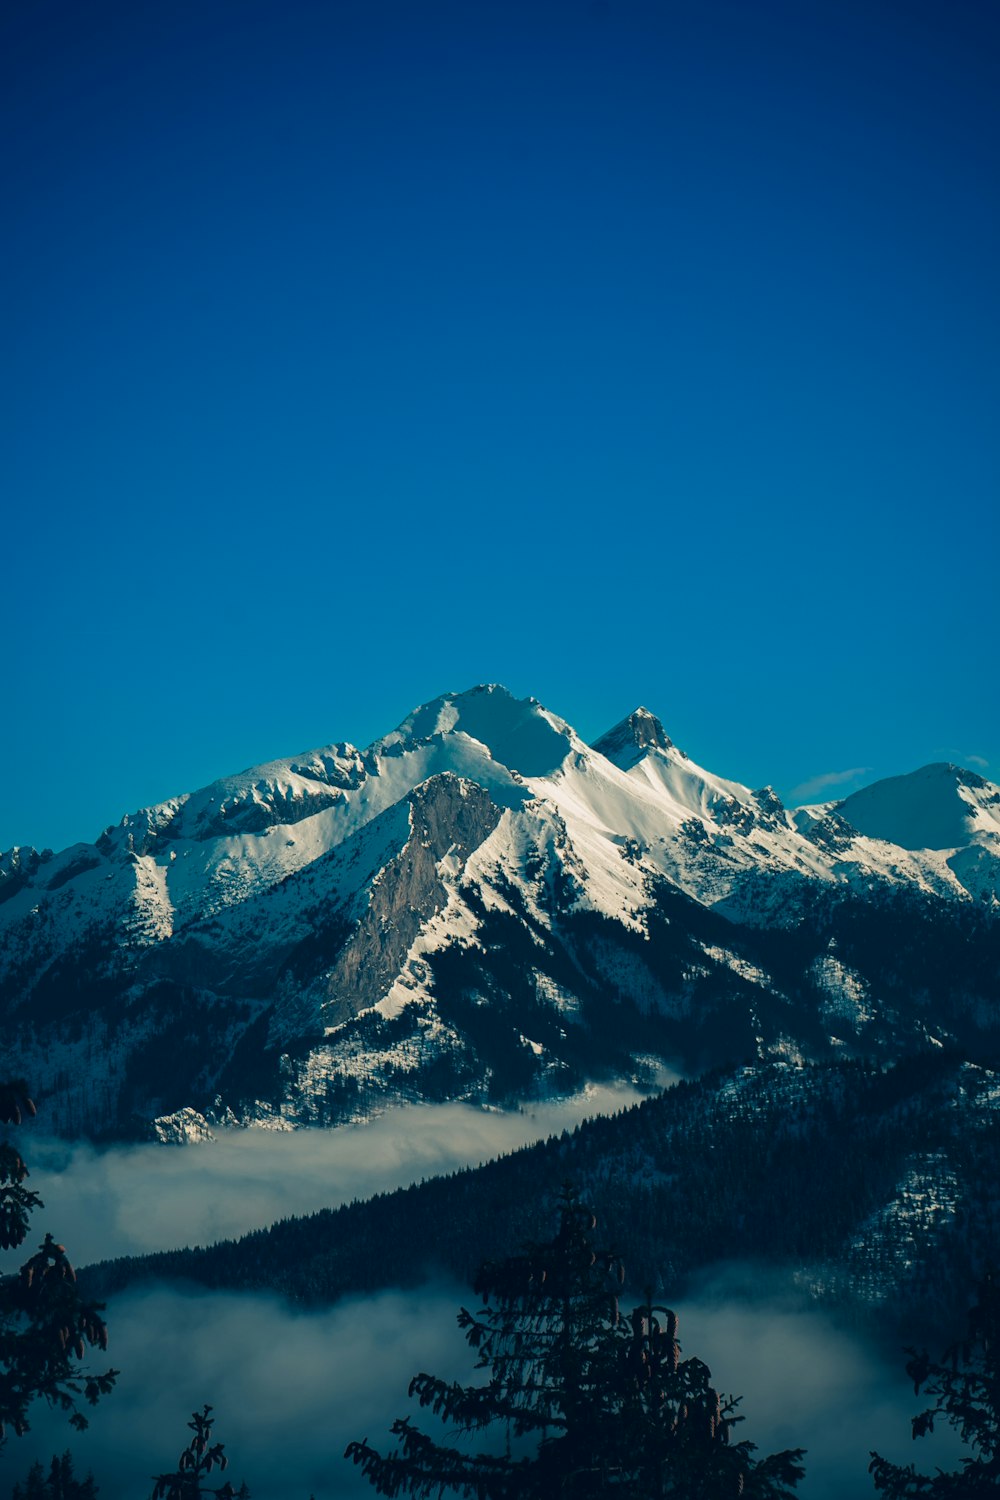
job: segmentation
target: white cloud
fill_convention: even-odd
[[[99,1259],[209,1243],[239,1235],[286,1217],[333,1207],[484,1161],[575,1125],[586,1116],[613,1113],[642,1097],[628,1087],[592,1086],[584,1094],[505,1113],[458,1104],[404,1106],[363,1125],[290,1132],[255,1130],[222,1131],[214,1142],[182,1147],[148,1144],[99,1150],[89,1146],[32,1140],[26,1131],[19,1142],[31,1171],[30,1185],[47,1204],[32,1223],[31,1243],[48,1229],[67,1247],[74,1264],[81,1266]],[[0,1273],[17,1269],[24,1257],[21,1252],[0,1253]]]
[[[411,1292],[392,1290],[307,1313],[270,1296],[207,1292],[156,1285],[129,1290],[110,1302],[111,1360],[122,1372],[119,1388],[93,1411],[89,1432],[76,1436],[58,1414],[34,1408],[30,1435],[9,1443],[3,1459],[10,1482],[23,1477],[33,1459],[72,1448],[80,1473],[92,1468],[103,1500],[127,1500],[150,1491],[150,1476],[173,1465],[189,1434],[185,1425],[192,1410],[211,1403],[236,1484],[245,1479],[256,1500],[370,1500],[373,1491],[341,1455],[348,1440],[367,1436],[375,1446],[388,1447],[391,1422],[413,1408],[405,1393],[411,1376],[422,1370],[465,1382],[479,1378],[454,1317],[469,1291],[441,1283]],[[215,1237],[450,1169],[574,1124],[584,1114],[623,1106],[632,1096],[607,1089],[592,1097],[507,1116],[456,1105],[408,1108],[355,1130],[233,1134],[205,1147],[35,1148],[50,1163],[31,1180],[52,1199],[44,1215],[78,1261]],[[683,1352],[706,1360],[721,1391],[745,1395],[741,1432],[765,1452],[798,1445],[810,1449],[801,1500],[835,1500],[869,1493],[868,1449],[928,1470],[955,1465],[953,1442],[911,1444],[909,1418],[917,1408],[900,1359],[887,1367],[865,1343],[829,1316],[783,1302],[757,1273],[732,1267],[678,1305]],[[746,1299],[747,1286],[769,1295]]]
[[[818,774],[792,789],[788,798],[794,802],[807,802],[819,799],[822,793],[834,787],[842,786],[871,772],[871,767],[864,766]]]

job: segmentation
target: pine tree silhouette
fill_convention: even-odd
[[[151,1500],[203,1500],[209,1496],[215,1496],[217,1500],[249,1500],[249,1492],[244,1483],[237,1492],[230,1481],[224,1481],[219,1487],[213,1487],[206,1482],[214,1469],[224,1471],[228,1466],[223,1443],[213,1441],[212,1434],[214,1419],[209,1415],[213,1407],[205,1405],[201,1413],[194,1412],[188,1426],[195,1433],[188,1445],[180,1454],[176,1470],[155,1476]]]
[[[966,1340],[947,1349],[939,1363],[932,1362],[925,1350],[906,1349],[910,1357],[905,1371],[913,1379],[915,1395],[923,1389],[933,1403],[911,1420],[914,1440],[933,1431],[935,1421],[941,1418],[956,1429],[973,1452],[961,1460],[961,1469],[931,1477],[918,1473],[913,1465],[897,1466],[872,1451],[870,1467],[876,1491],[894,1500],[994,1500],[1000,1495],[1000,1282],[995,1271],[988,1270],[978,1288],[978,1300],[970,1313]]]
[[[720,1398],[704,1362],[681,1358],[674,1312],[645,1302],[624,1319],[618,1306],[624,1268],[614,1252],[596,1250],[590,1238],[596,1221],[569,1186],[560,1199],[558,1232],[551,1241],[526,1246],[520,1255],[483,1265],[474,1287],[484,1301],[475,1313],[462,1308],[457,1319],[478,1358],[477,1368],[490,1371],[488,1384],[466,1387],[420,1373],[410,1384],[410,1395],[465,1435],[490,1431],[503,1437],[503,1452],[473,1452],[437,1443],[405,1417],[393,1423],[397,1451],[383,1456],[365,1441],[351,1443],[346,1451],[381,1495],[409,1494],[421,1500],[451,1491],[473,1500],[596,1500],[600,1497],[723,1500],[742,1495],[760,1500],[788,1500],[802,1475],[800,1449],[755,1460],[753,1443],[732,1441],[736,1402]]]
[[[88,1373],[83,1364],[89,1346],[107,1349],[108,1331],[101,1315],[104,1305],[85,1301],[77,1290],[75,1273],[63,1246],[47,1233],[40,1247],[22,1266],[19,1275],[0,1279],[0,1448],[5,1443],[9,1429],[17,1436],[28,1430],[28,1409],[39,1397],[68,1414],[70,1423],[81,1430],[89,1424],[78,1404],[81,1398],[91,1405],[112,1389],[118,1372]],[[29,1172],[19,1151],[7,1139],[0,1144],[0,1249],[17,1248],[26,1239],[33,1211],[42,1205],[41,1199],[24,1185]],[[24,1081],[0,1084],[0,1124],[17,1125],[36,1112]]]
[[[88,1474],[82,1481],[74,1474],[71,1454],[67,1451],[60,1457],[53,1457],[47,1475],[40,1461],[33,1464],[24,1482],[16,1484],[11,1493],[11,1500],[96,1500],[98,1493],[92,1474]]]

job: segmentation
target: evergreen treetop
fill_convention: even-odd
[[[560,1199],[558,1232],[551,1241],[527,1245],[519,1255],[484,1264],[474,1285],[483,1305],[473,1313],[463,1307],[457,1318],[489,1379],[485,1384],[464,1387],[422,1372],[410,1383],[410,1394],[463,1435],[486,1432],[502,1438],[502,1452],[471,1451],[438,1443],[405,1417],[393,1423],[397,1451],[383,1456],[365,1441],[350,1444],[347,1451],[380,1494],[425,1500],[450,1490],[469,1500],[596,1500],[600,1498],[722,1500],[745,1494],[761,1500],[788,1500],[802,1475],[800,1449],[755,1460],[753,1443],[732,1440],[737,1402],[721,1398],[703,1361],[681,1358],[675,1313],[648,1300],[623,1318],[618,1304],[624,1269],[614,1252],[593,1247],[594,1217],[569,1186]]]
[[[907,1349],[910,1358],[905,1370],[914,1382],[914,1394],[923,1390],[932,1403],[911,1420],[914,1440],[933,1432],[936,1420],[942,1418],[957,1430],[971,1452],[961,1460],[960,1470],[947,1473],[940,1470],[932,1477],[918,1473],[914,1465],[896,1465],[872,1451],[870,1468],[876,1491],[892,1500],[990,1500],[1000,1495],[1000,1278],[989,1268],[978,1287],[978,1300],[970,1312],[966,1339],[947,1348],[940,1362],[931,1361],[926,1350]]]
[[[118,1371],[89,1372],[83,1365],[88,1346],[107,1349],[108,1331],[101,1314],[104,1305],[83,1299],[76,1285],[76,1275],[64,1247],[49,1233],[21,1268],[19,1275],[0,1278],[0,1448],[5,1443],[8,1430],[19,1436],[28,1430],[28,1410],[39,1397],[66,1412],[72,1425],[85,1429],[88,1420],[78,1406],[81,1398],[92,1406],[113,1387]],[[22,1156],[9,1141],[0,1142],[0,1245],[7,1250],[21,1245],[27,1236],[32,1212],[42,1205],[41,1199],[24,1185],[29,1173]],[[35,1116],[35,1107],[22,1080],[0,1084],[0,1124],[20,1125],[25,1116]]]

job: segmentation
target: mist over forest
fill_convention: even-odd
[[[91,1413],[88,1432],[73,1435],[61,1417],[36,1403],[29,1435],[7,1448],[5,1477],[22,1478],[31,1460],[72,1448],[78,1474],[92,1468],[103,1500],[127,1500],[144,1493],[152,1474],[172,1464],[186,1440],[189,1412],[210,1403],[237,1482],[245,1478],[255,1500],[361,1500],[372,1491],[358,1471],[340,1457],[348,1441],[365,1437],[386,1448],[392,1419],[418,1409],[407,1397],[408,1381],[421,1370],[464,1382],[478,1378],[455,1315],[472,1294],[453,1280],[432,1279],[418,1288],[345,1299],[333,1307],[303,1310],[274,1295],[208,1292],[190,1285],[152,1283],[114,1295],[109,1306],[110,1358],[122,1372],[116,1390]],[[37,1229],[56,1228],[77,1260],[208,1241],[296,1212],[401,1185],[505,1151],[548,1131],[566,1129],[594,1108],[611,1111],[633,1101],[633,1091],[605,1089],[571,1101],[508,1114],[456,1105],[411,1107],[360,1127],[327,1132],[222,1131],[218,1140],[194,1146],[71,1147],[39,1140],[31,1179],[46,1201]],[[900,1357],[828,1314],[811,1309],[771,1268],[733,1263],[708,1270],[677,1306],[682,1350],[707,1362],[721,1391],[743,1396],[744,1432],[764,1453],[794,1445],[808,1448],[803,1500],[853,1500],[872,1493],[866,1470],[870,1448],[909,1462],[913,1393]],[[922,1467],[954,1457],[955,1443],[947,1433],[921,1446]],[[551,1207],[539,1202],[538,1235],[551,1233]],[[617,1226],[601,1224],[596,1237],[610,1242]]]
[[[289,1131],[220,1129],[214,1140],[187,1146],[165,1146],[155,1143],[102,1148],[31,1136],[23,1143],[31,1170],[31,1186],[45,1201],[32,1229],[49,1230],[70,1247],[75,1265],[191,1245],[205,1245],[268,1225],[281,1218],[335,1206],[485,1161],[535,1140],[573,1128],[584,1118],[625,1109],[642,1096],[625,1084],[592,1086],[585,1092],[560,1101],[533,1103],[517,1110],[483,1110],[459,1103],[404,1106],[361,1124],[330,1130]],[[0,1252],[0,1271],[20,1265],[19,1252]]]
[[[276,1297],[207,1293],[166,1285],[123,1294],[110,1304],[111,1354],[122,1371],[117,1390],[93,1412],[87,1433],[70,1434],[61,1418],[36,1407],[31,1433],[4,1457],[8,1474],[21,1474],[33,1457],[73,1448],[78,1472],[93,1469],[103,1500],[130,1500],[147,1492],[150,1476],[173,1463],[188,1435],[184,1425],[192,1409],[213,1405],[217,1437],[225,1443],[234,1482],[245,1479],[255,1500],[370,1500],[373,1491],[357,1470],[341,1458],[347,1442],[367,1436],[375,1446],[389,1447],[392,1420],[409,1412],[438,1436],[448,1431],[406,1398],[409,1380],[421,1370],[468,1383],[479,1378],[454,1316],[472,1294],[458,1285],[432,1284],[415,1293],[394,1291],[345,1302],[327,1311],[298,1312]],[[796,1445],[807,1448],[803,1500],[860,1500],[873,1494],[866,1464],[872,1447],[902,1463],[914,1459],[909,1420],[917,1405],[901,1359],[892,1364],[828,1316],[766,1297],[751,1303],[731,1300],[726,1277],[678,1306],[682,1351],[706,1361],[722,1392],[743,1393],[744,1435],[766,1452]],[[955,1442],[946,1434],[922,1443],[918,1457],[924,1470],[954,1461]]]

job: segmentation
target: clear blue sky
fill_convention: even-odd
[[[851,770],[842,787],[948,757],[1000,776],[997,645],[1000,364],[1000,6],[966,0],[500,0],[174,0],[169,4],[8,0],[0,24],[2,154],[0,473],[4,510],[0,847],[90,839],[124,812],[261,760],[344,737],[363,744],[438,691],[493,679],[540,698],[591,737],[643,701],[695,758],[724,774],[782,790]]]

